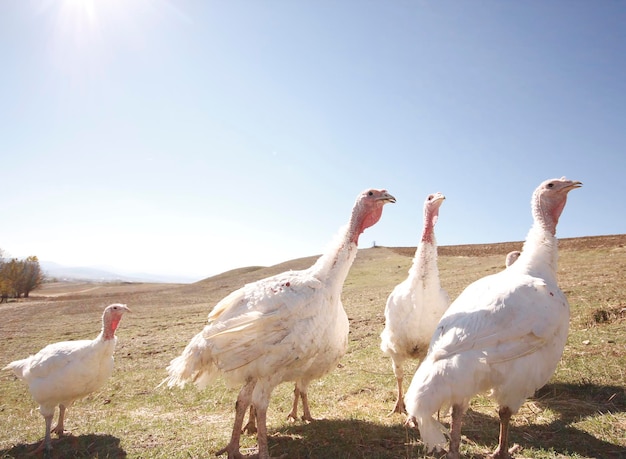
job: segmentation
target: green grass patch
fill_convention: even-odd
[[[238,388],[228,388],[219,380],[205,390],[156,388],[164,377],[167,364],[205,324],[208,312],[217,301],[243,284],[284,270],[309,266],[315,256],[268,268],[258,267],[233,271],[190,285],[104,285],[99,288],[51,296],[36,292],[30,300],[1,305],[0,340],[1,365],[35,352],[53,341],[93,338],[99,333],[101,309],[113,302],[127,303],[133,312],[124,316],[118,330],[115,371],[103,389],[69,408],[65,427],[74,435],[53,441],[54,458],[209,458],[229,441]],[[550,382],[523,406],[512,422],[511,441],[520,445],[519,458],[626,458],[626,290],[626,236],[567,240],[562,244],[558,279],[572,307],[570,335],[562,360]],[[379,350],[386,298],[396,284],[406,277],[415,248],[376,248],[361,250],[345,284],[343,301],[351,323],[349,349],[337,369],[322,379],[310,383],[309,396],[315,423],[291,422],[285,418],[291,408],[293,384],[285,383],[274,390],[268,413],[270,453],[295,458],[426,458],[418,431],[404,426],[403,416],[388,416],[395,402],[395,383],[390,360]],[[0,410],[3,421],[0,431],[0,458],[25,457],[43,438],[44,422],[25,386],[8,372],[0,373]],[[502,269],[506,252],[522,244],[453,247],[440,251],[441,284],[454,299],[466,285],[483,276]],[[486,458],[497,444],[498,420],[495,406],[487,396],[474,397],[464,423],[461,454],[469,458]],[[242,435],[242,452],[254,452],[256,437]],[[405,388],[418,362],[407,362]],[[450,419],[442,412],[441,420],[446,425]]]

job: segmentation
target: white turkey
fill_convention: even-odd
[[[434,230],[438,218],[440,206],[446,198],[440,192],[427,196],[423,206],[423,229],[407,279],[397,285],[387,299],[385,311],[385,327],[381,335],[381,350],[391,357],[393,370],[397,381],[397,399],[392,413],[406,413],[403,398],[403,364],[408,358],[423,359],[427,352],[431,337],[441,317],[450,303],[447,292],[440,287],[437,259],[437,246]]]
[[[558,243],[555,234],[558,221],[566,202],[568,192],[581,186],[581,182],[562,179],[545,180],[534,192],[531,203],[534,222],[525,240],[521,254],[515,263],[498,273],[484,277],[469,285],[450,306],[442,318],[433,336],[427,356],[416,372],[405,397],[409,421],[418,425],[422,439],[428,449],[443,449],[445,443],[444,428],[432,415],[442,408],[451,407],[450,442],[448,457],[458,459],[461,436],[461,422],[470,400],[476,394],[489,391],[499,406],[500,429],[499,442],[493,458],[511,458],[508,448],[509,421],[528,397],[547,382],[554,372],[563,352],[567,337],[569,322],[569,303],[557,284]]]
[[[334,245],[321,256],[311,268],[298,271],[290,271],[248,284],[228,295],[215,306],[208,316],[208,325],[190,341],[181,355],[172,360],[167,369],[169,376],[163,382],[171,386],[184,386],[186,382],[193,382],[201,388],[221,374],[229,384],[242,386],[237,398],[234,425],[230,442],[216,454],[227,453],[229,458],[240,458],[240,435],[246,410],[251,404],[256,409],[258,452],[259,459],[269,459],[267,439],[266,413],[272,391],[279,384],[286,381],[295,381],[305,403],[307,385],[313,378],[318,378],[334,369],[346,350],[348,341],[348,319],[340,298],[344,282],[357,253],[358,238],[361,233],[380,219],[384,204],[396,201],[386,190],[369,189],[358,195],[348,225],[340,234]]]
[[[9,363],[3,370],[12,370],[18,378],[27,383],[32,397],[39,405],[39,409],[45,421],[45,438],[35,452],[39,452],[44,448],[51,451],[51,431],[62,437],[64,433],[64,418],[66,409],[76,400],[80,399],[101,388],[112,373],[114,362],[113,355],[117,339],[115,333],[123,314],[130,311],[125,304],[112,304],[105,309],[102,318],[102,330],[94,340],[78,340],[53,343],[41,349],[38,353],[27,358]],[[57,405],[59,406],[59,415],[57,425],[51,430],[52,419]]]

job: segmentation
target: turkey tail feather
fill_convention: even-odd
[[[10,363],[1,369],[4,370],[9,370],[13,371],[16,376],[21,379],[23,379],[24,375],[24,371],[26,366],[27,359],[23,359],[21,360],[17,360]]]
[[[441,370],[436,363],[434,355],[430,353],[418,368],[405,395],[406,409],[410,419],[414,419],[417,423],[420,435],[428,451],[439,450],[444,448],[446,441],[444,434],[448,434],[448,430],[441,423],[434,419],[433,413],[447,405],[445,394],[447,389],[441,378]]]
[[[198,387],[203,388],[217,376],[217,368],[212,361],[212,354],[207,342],[203,337],[202,333],[198,333],[190,342],[186,347],[182,354],[172,360],[167,368],[169,376],[160,383],[159,386],[166,384],[170,387],[184,387],[186,383],[191,382],[195,383]]]
[[[416,418],[421,437],[429,451],[438,450],[442,450],[447,442],[443,432],[448,433],[446,427],[429,415],[422,417],[418,417]]]

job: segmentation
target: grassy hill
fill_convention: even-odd
[[[241,285],[289,269],[308,268],[318,256],[312,256],[269,267],[248,267],[231,271],[191,284],[50,284],[32,294],[30,300],[0,305],[0,365],[22,358],[55,341],[93,338],[99,333],[101,310],[110,303],[123,302],[133,310],[120,324],[114,374],[102,390],[77,403],[68,412],[66,426],[75,436],[54,441],[54,457],[111,458],[207,458],[229,441],[237,389],[227,388],[221,381],[201,392],[192,387],[177,391],[156,387],[166,375],[165,366],[205,324],[208,312],[216,302]],[[626,458],[626,275],[626,235],[562,239],[560,243],[559,282],[572,307],[570,335],[562,360],[552,380],[524,405],[513,421],[510,440],[523,446],[518,456],[533,458]],[[293,385],[284,383],[275,390],[268,413],[269,443],[273,455],[287,454],[289,458],[426,458],[417,431],[404,426],[401,415],[388,416],[395,400],[395,382],[390,361],[379,349],[386,298],[396,284],[405,279],[416,247],[392,248],[378,247],[360,250],[344,287],[343,301],[351,323],[349,349],[336,371],[310,385],[309,395],[313,416],[321,419],[311,424],[289,423],[285,418],[291,406]],[[0,434],[0,458],[22,457],[39,443],[44,433],[44,423],[24,384],[7,372],[0,373],[0,409],[4,421]],[[503,268],[506,252],[521,248],[521,242],[439,247],[439,264],[442,285],[454,299],[468,283]],[[498,419],[494,404],[486,397],[475,397],[464,422],[462,454],[471,458],[485,458],[497,445]],[[242,436],[242,451],[255,446],[255,437]],[[411,376],[417,366],[413,361],[406,369]]]

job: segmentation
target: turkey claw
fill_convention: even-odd
[[[413,416],[408,416],[406,420],[405,421],[404,425],[413,428],[417,428],[417,422],[415,417]]]
[[[249,434],[247,435],[252,435],[257,433],[257,430],[256,423],[252,421],[250,421],[242,428],[242,433]]]
[[[66,436],[70,436],[72,435],[71,431],[69,431],[55,427],[55,428],[51,430],[51,433],[55,433],[59,438]]]

